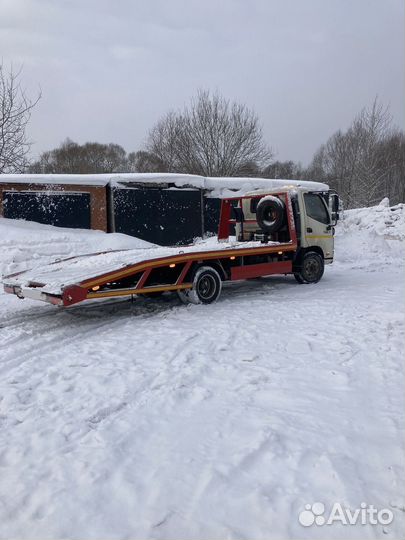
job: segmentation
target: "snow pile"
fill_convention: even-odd
[[[119,233],[109,234],[99,231],[91,230],[63,228],[26,221],[0,218],[0,276],[15,272],[37,267],[59,258],[65,258],[80,254],[93,253],[99,251],[134,249],[154,246],[151,243]]]
[[[405,254],[405,204],[400,204],[390,207],[388,199],[384,199],[379,205],[373,207],[348,210],[343,213],[336,229],[335,256],[336,262],[349,263],[358,268],[362,268],[372,271],[376,266],[385,265],[402,266]]]
[[[374,234],[391,239],[405,240],[405,204],[400,204],[390,207],[388,198],[384,198],[379,205],[372,207],[344,211],[343,222],[343,226],[346,231],[361,230],[365,229]]]

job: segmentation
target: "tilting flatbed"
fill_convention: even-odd
[[[220,263],[231,262],[231,279],[235,280],[262,275],[266,273],[286,273],[291,271],[291,261],[277,260],[278,264],[266,267],[266,263],[257,265],[250,265],[245,268],[236,262],[245,256],[276,254],[278,259],[282,259],[283,252],[295,249],[292,244],[273,243],[265,246],[259,242],[231,242],[213,247],[213,242],[201,243],[197,245],[178,248],[167,248],[155,247],[131,250],[107,252],[84,255],[54,262],[46,266],[9,276],[5,280],[5,291],[23,297],[46,301],[56,305],[69,306],[88,299],[144,294],[187,289],[192,287],[192,282],[185,278],[193,263],[210,262]],[[154,274],[165,270],[166,280],[162,276],[159,283],[152,283]]]
[[[14,294],[21,298],[31,298],[66,307],[91,299],[161,293],[168,291],[177,291],[185,299],[196,300],[206,304],[217,299],[223,281],[232,281],[276,274],[296,273],[299,248],[296,229],[297,216],[293,209],[291,191],[285,190],[266,197],[260,194],[224,199],[222,203],[218,237],[199,242],[191,246],[173,247],[154,246],[140,249],[110,251],[77,256],[55,261],[47,265],[9,275],[3,278],[5,292]],[[266,202],[269,198],[280,202],[284,211],[282,231],[273,235],[262,235],[260,240],[255,238],[248,241],[241,234],[242,242],[230,237],[230,226],[242,227],[257,221],[241,217],[243,202],[254,200]],[[273,208],[268,208],[269,220]]]

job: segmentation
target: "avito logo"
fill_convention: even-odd
[[[325,505],[321,502],[317,502],[310,504],[306,504],[303,511],[301,511],[298,517],[300,524],[306,527],[314,525],[320,526],[327,525],[331,525],[335,523],[339,523],[343,525],[355,525],[358,523],[362,525],[370,524],[371,525],[389,525],[393,520],[393,512],[386,508],[380,509],[362,502],[359,507],[354,509],[348,508],[339,503],[334,503],[330,511],[325,516]]]

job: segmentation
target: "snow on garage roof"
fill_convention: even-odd
[[[191,187],[203,189],[211,192],[211,196],[226,196],[235,195],[235,190],[240,193],[257,189],[265,189],[282,188],[288,186],[294,185],[316,190],[328,190],[330,187],[322,183],[309,181],[242,177],[206,177],[195,175],[191,175],[171,173],[125,173],[121,174],[112,174],[110,184],[116,187],[129,187],[131,183],[151,183],[156,184],[160,183],[173,184],[177,187]]]
[[[173,184],[178,188],[191,187],[211,191],[211,196],[220,197],[235,195],[235,190],[239,194],[257,189],[272,189],[294,185],[316,190],[325,190],[329,189],[327,185],[322,183],[309,181],[239,177],[206,177],[195,175],[168,173],[108,173],[104,174],[0,174],[0,183],[36,184],[49,185],[71,185],[104,186],[108,184],[115,187],[128,187],[132,184]]]
[[[130,183],[149,184],[147,183],[156,184],[173,184],[177,187],[190,187],[202,189],[205,189],[205,177],[196,175],[192,175],[175,173],[116,173],[110,175],[110,185],[117,187],[130,187]]]
[[[107,174],[29,174],[0,174],[0,183],[31,184],[54,185],[76,185],[99,186],[103,186],[108,185],[111,175]]]

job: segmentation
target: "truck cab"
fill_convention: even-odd
[[[332,191],[324,192],[310,191],[299,189],[297,192],[298,208],[293,211],[299,212],[300,226],[300,233],[298,237],[302,250],[315,249],[321,253],[325,264],[330,264],[333,262],[334,250],[334,231],[338,218],[338,210],[339,200],[337,194]],[[294,194],[291,199],[294,201]]]
[[[285,186],[285,188],[273,190],[258,190],[247,193],[234,211],[236,218],[235,234],[238,241],[251,241],[260,240],[264,242],[274,241],[279,242],[289,242],[289,234],[288,221],[285,214],[289,210],[283,202],[284,193],[288,193],[291,204],[297,240],[297,249],[294,260],[294,274],[300,283],[299,275],[306,253],[312,252],[317,253],[322,260],[322,265],[333,263],[334,249],[334,229],[338,219],[339,199],[337,194],[334,190],[317,191],[297,186]]]

